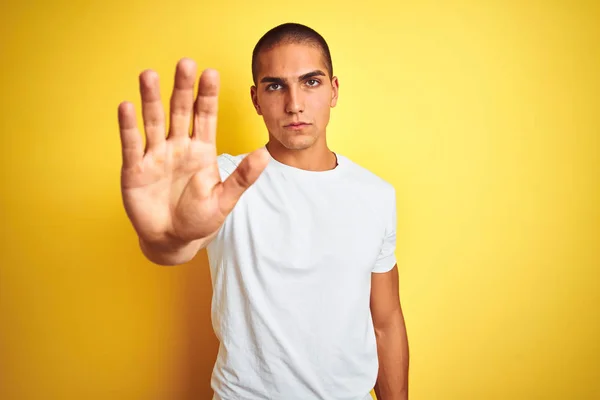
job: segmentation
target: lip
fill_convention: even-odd
[[[285,128],[290,129],[297,130],[302,129],[310,125],[309,123],[300,122],[296,122],[294,123],[288,124],[284,126]]]

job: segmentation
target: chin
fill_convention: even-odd
[[[317,140],[313,136],[304,135],[290,136],[286,135],[280,141],[284,147],[290,150],[303,150],[309,148],[313,146]]]

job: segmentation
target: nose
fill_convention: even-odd
[[[286,106],[286,112],[290,114],[302,113],[304,110],[304,102],[301,90],[293,85],[290,85],[289,89],[287,92],[285,108]]]

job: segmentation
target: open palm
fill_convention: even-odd
[[[140,238],[149,243],[187,242],[208,237],[218,230],[245,190],[254,183],[266,166],[269,156],[265,149],[259,149],[245,157],[236,170],[222,183],[217,164],[216,137],[219,84],[219,76],[216,70],[205,70],[199,79],[197,96],[194,100],[194,87],[196,76],[196,65],[191,59],[181,59],[177,65],[173,90],[170,103],[170,126],[167,134],[164,112],[160,95],[158,74],[148,69],[139,75],[143,119],[146,137],[146,147],[137,126],[134,106],[128,102],[121,103],[118,110],[123,159],[121,178],[122,196],[126,212]]]

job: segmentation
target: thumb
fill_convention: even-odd
[[[223,183],[222,191],[220,195],[219,202],[220,208],[223,215],[228,215],[232,210],[242,195],[258,178],[270,161],[270,153],[263,147],[247,155],[238,166]]]

